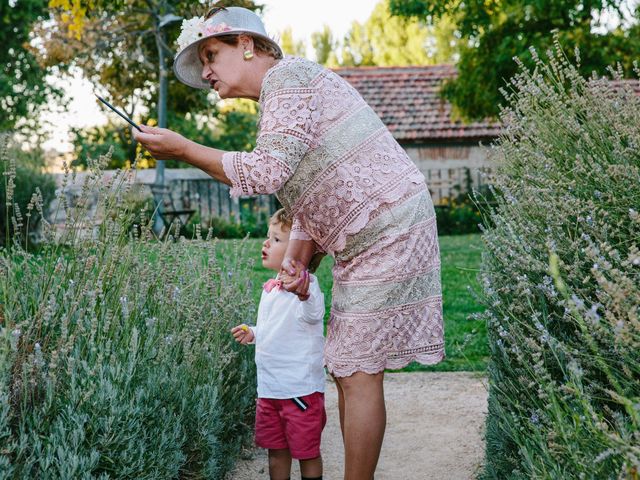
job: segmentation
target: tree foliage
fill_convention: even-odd
[[[137,151],[137,146],[132,140],[131,130],[128,126],[124,126],[120,124],[115,124],[110,121],[107,124],[82,128],[75,128],[71,130],[73,140],[75,161],[74,165],[88,166],[88,159],[97,159],[100,155],[105,155],[111,151],[105,168],[118,168],[131,166],[136,159]]]
[[[400,65],[426,65],[451,62],[455,51],[455,40],[453,27],[445,16],[443,21],[433,25],[429,25],[423,21],[413,18],[406,19],[391,15],[390,4],[389,0],[383,0],[377,4],[368,20],[360,27],[356,22],[347,36],[343,53],[343,59],[350,58],[355,64],[387,66]],[[448,41],[449,47],[445,49],[432,49],[433,44],[446,45]]]
[[[257,132],[257,109],[254,102],[246,100],[226,100],[216,108],[215,114],[209,115],[201,113],[185,113],[169,111],[168,122],[172,128],[191,140],[204,145],[212,145],[220,149],[230,151],[248,151],[254,149]],[[95,159],[112,149],[106,168],[117,168],[130,167],[136,160],[138,168],[153,168],[156,164],[155,159],[145,150],[133,141],[130,127],[122,122],[114,123],[110,121],[105,125],[93,126],[72,130],[75,160],[74,165],[87,166],[88,158]],[[167,168],[188,168],[189,164],[169,159],[166,163]],[[144,123],[154,125],[154,119],[144,119]]]
[[[325,26],[323,30],[312,35],[312,40],[317,60],[321,63],[331,67],[340,66],[385,66],[428,65],[442,63],[449,63],[455,60],[457,49],[457,39],[454,35],[455,26],[446,16],[432,26],[417,18],[402,18],[391,15],[389,0],[381,0],[375,7],[371,15],[364,23],[354,22],[343,40],[334,39],[329,27]]]
[[[175,41],[180,31],[180,21],[166,22],[179,16],[186,18],[205,14],[208,4],[186,0],[130,0],[125,2],[117,0],[74,0],[70,7],[69,0],[50,0],[55,23],[41,25],[37,32],[42,44],[39,54],[42,64],[75,66],[80,68],[100,93],[131,116],[144,123],[157,123],[158,86],[160,77],[160,48],[166,56],[173,57]],[[178,82],[167,64],[168,84],[167,107],[167,126],[195,140],[209,141],[214,135],[211,119],[220,114],[213,102],[213,95],[206,91],[194,89]],[[75,131],[79,164],[86,161],[81,155],[103,151],[106,144],[111,142],[116,146],[112,160],[113,166],[122,166],[133,161],[139,149],[130,143],[130,133],[124,133],[119,123]],[[225,3],[255,10],[256,6],[252,0],[233,0]],[[139,166],[155,166],[155,160],[145,157]],[[74,13],[73,7],[79,2],[83,8]],[[199,134],[199,128],[205,129]]]
[[[85,9],[81,21],[69,11],[54,8],[54,24],[41,25],[37,32],[43,46],[41,50],[41,61],[45,64],[78,66],[92,83],[97,86],[107,99],[121,106],[130,115],[142,109],[155,110],[159,75],[159,50],[161,46],[170,57],[175,53],[173,46],[181,28],[179,20],[163,24],[170,15],[180,15],[187,18],[205,13],[206,6],[183,0],[135,0],[124,2],[119,1],[93,0],[91,9],[87,9],[89,2],[83,4]],[[169,107],[185,113],[206,106],[206,93],[181,85],[169,71]],[[50,4],[65,4],[65,0],[51,0]],[[81,39],[76,38],[77,28],[81,29]],[[235,2],[250,7],[249,2],[242,1]]]
[[[317,62],[330,67],[336,67],[339,63],[335,52],[339,45],[339,42],[334,37],[329,26],[324,25],[322,31],[318,32],[313,32],[311,36],[312,44],[316,54],[316,60]]]
[[[10,1],[0,1],[0,63],[1,67],[0,74],[0,131],[14,129],[21,121],[34,119],[36,115],[52,94],[60,94],[57,90],[46,84],[44,80],[47,70],[37,62],[36,56],[27,46],[30,40],[30,32],[33,24],[48,17],[45,0],[30,0]],[[33,124],[29,124],[29,128],[33,128]]]
[[[306,43],[302,40],[295,40],[293,36],[292,30],[290,27],[283,30],[280,35],[280,45],[284,53],[288,55],[301,56],[305,56],[306,52]]]
[[[552,47],[554,30],[560,44],[566,47],[578,47],[580,52],[580,70],[582,74],[603,73],[608,66],[618,62],[629,72],[640,51],[639,28],[625,21],[625,17],[634,16],[632,12],[624,12],[628,2],[621,0],[513,0],[506,2],[494,0],[474,0],[462,2],[458,0],[390,0],[391,13],[406,18],[416,18],[435,22],[444,17],[454,19],[462,39],[458,69],[458,78],[448,83],[443,90],[443,95],[454,104],[463,117],[471,119],[497,115],[502,98],[500,88],[517,72],[516,56],[527,66],[534,65],[530,47],[543,52]]]

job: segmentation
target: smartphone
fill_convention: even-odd
[[[97,94],[94,94],[102,103],[112,110],[126,121],[131,125],[136,128],[141,132],[142,132],[141,128],[132,120],[125,114],[114,107],[108,102]]]
[[[308,409],[308,405],[302,398],[298,397],[295,397],[291,399],[296,406],[302,411],[304,412]]]

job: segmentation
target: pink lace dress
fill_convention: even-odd
[[[332,306],[325,347],[325,361],[329,371],[340,378],[357,372],[377,373],[387,368],[400,369],[413,360],[426,364],[434,364],[444,359],[444,340],[440,275],[440,260],[434,209],[423,176],[378,117],[353,87],[335,73],[305,59],[288,56],[266,73],[260,97],[261,116],[256,148],[251,153],[229,152],[223,156],[223,170],[232,183],[231,196],[275,193],[294,220],[292,238],[313,239],[321,249],[334,256]]]

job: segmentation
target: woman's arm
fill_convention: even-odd
[[[153,157],[160,160],[173,159],[184,161],[200,169],[222,183],[231,185],[231,181],[224,172],[222,158],[224,151],[204,146],[187,139],[181,135],[168,129],[152,127],[142,125],[143,134],[133,129],[133,136],[140,144],[150,152]]]
[[[282,269],[289,273],[291,275],[295,275],[295,268],[290,265],[291,261],[299,262],[305,268],[307,267],[312,257],[316,250],[316,246],[314,240],[290,239],[288,243],[284,258],[282,265]]]
[[[133,131],[133,136],[157,159],[176,159],[184,161],[204,171],[216,179],[232,187],[230,191],[231,196],[268,194],[278,192],[292,175],[313,142],[313,133],[314,115],[317,108],[315,98],[317,94],[306,85],[300,85],[296,88],[284,88],[272,89],[261,104],[262,115],[256,145],[252,152],[226,152],[197,144],[170,130],[145,126],[141,126],[143,132]]]

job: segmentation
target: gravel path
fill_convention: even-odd
[[[381,455],[376,474],[376,480],[403,480],[416,479],[461,480],[474,479],[482,463],[484,446],[483,442],[484,422],[487,409],[487,393],[484,378],[474,373],[460,372],[432,373],[428,372],[409,373],[386,373],[385,378],[385,393],[387,408],[387,427]],[[339,426],[335,385],[328,381],[326,392],[327,424],[323,433],[322,451],[324,462],[324,480],[342,479],[343,449]],[[267,458],[266,451],[250,450],[227,480],[251,480],[268,479]],[[300,478],[297,462],[294,461],[291,478],[295,480]]]

